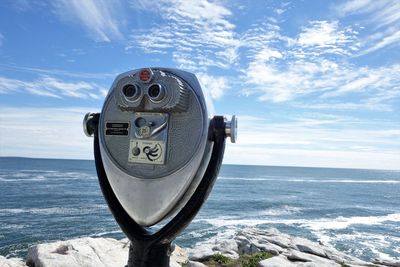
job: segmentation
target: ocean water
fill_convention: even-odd
[[[367,260],[378,258],[400,260],[400,171],[318,168],[250,166],[224,165],[214,188],[203,208],[187,229],[177,238],[176,243],[184,247],[192,247],[198,242],[214,236],[228,234],[244,227],[255,226],[262,228],[274,227],[285,233],[304,237],[333,246],[342,251]],[[0,158],[0,256],[24,256],[29,246],[38,243],[88,236],[104,236],[118,238],[124,237],[114,220],[103,199],[98,183],[93,161],[32,159],[18,158]]]

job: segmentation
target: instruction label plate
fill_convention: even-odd
[[[156,164],[160,164],[158,165],[164,164],[165,160],[165,141],[157,140],[149,140],[133,139],[130,141],[129,156],[128,162],[133,163],[139,163]]]

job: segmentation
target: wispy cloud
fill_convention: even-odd
[[[363,15],[363,19],[359,18],[360,22],[368,26],[369,30],[372,30],[372,35],[369,31],[362,41],[363,50],[358,55],[365,55],[388,46],[398,46],[400,42],[400,2],[396,0],[384,0],[380,1],[366,0],[349,0],[334,8],[337,13],[341,16],[356,16]]]
[[[298,37],[297,42],[300,48],[307,49],[311,48],[314,54],[328,53],[337,54],[351,54],[351,49],[356,50],[357,48],[353,45],[355,38],[355,32],[349,27],[339,28],[339,21],[311,21],[307,27],[303,27],[301,32]]]
[[[75,78],[102,80],[103,79],[110,79],[110,83],[119,72],[112,73],[114,72],[105,73],[99,72],[83,72],[71,71],[59,69],[48,69],[42,68],[17,65],[8,64],[4,64],[0,63],[0,69],[10,70],[13,71],[30,73],[48,75],[48,76],[55,75],[64,77]]]
[[[392,101],[400,98],[400,78],[397,74],[400,70],[400,66],[396,64],[379,67],[361,67],[351,63],[349,59],[359,50],[358,33],[348,26],[342,27],[338,21],[311,21],[307,27],[301,27],[299,33],[294,37],[285,36],[278,25],[269,23],[263,24],[263,27],[253,29],[244,35],[243,39],[249,49],[246,53],[248,60],[248,66],[242,69],[242,78],[247,86],[243,91],[246,95],[254,94],[259,95],[259,100],[275,102],[301,101],[304,97],[312,97],[314,103],[310,105],[310,98],[306,99],[307,104],[302,107],[319,108],[354,109],[358,108],[373,110],[391,110]],[[354,99],[351,103],[343,98]]]
[[[161,26],[158,25],[151,29],[147,29],[141,32],[134,31],[131,36],[131,42],[128,44],[127,49],[139,47],[148,53],[164,53],[168,52],[173,55],[173,59],[179,67],[191,70],[199,71],[203,71],[210,67],[228,68],[237,58],[237,48],[239,44],[234,31],[235,25],[231,23],[228,19],[232,14],[230,10],[218,3],[205,0],[197,1],[171,0],[173,1],[160,1],[156,4],[149,2],[150,9],[158,12],[165,21],[165,25]],[[141,3],[146,7],[147,4]]]
[[[359,54],[360,55],[364,55],[375,51],[383,48],[390,45],[394,45],[398,46],[400,42],[400,29],[396,31],[394,31],[391,29],[389,29],[380,40],[371,40],[375,42],[370,46]],[[376,39],[374,38],[367,38],[370,39]]]
[[[222,97],[225,92],[228,88],[228,82],[226,78],[225,77],[221,77],[209,75],[205,73],[198,73],[197,76],[201,85],[203,89],[208,91],[213,99],[217,99]]]
[[[254,145],[258,144],[273,145],[280,147],[285,147],[295,145],[299,145],[295,148],[310,149],[320,148],[325,150],[332,149],[336,150],[345,149],[347,150],[352,149],[349,145],[354,146],[355,151],[359,151],[359,147],[369,147],[369,151],[393,151],[400,148],[400,127],[396,125],[392,125],[388,122],[363,120],[344,116],[332,115],[321,113],[313,114],[301,114],[286,119],[282,118],[282,122],[275,122],[267,119],[259,118],[253,120],[239,117],[241,122],[239,126],[240,134],[240,139],[238,139],[238,144],[247,145]]]
[[[75,0],[58,0],[53,2],[57,15],[64,19],[72,22],[76,21],[80,23],[94,40],[99,41],[109,42],[112,40],[123,38],[120,28],[124,21],[124,10],[121,6],[119,0],[114,0],[110,1],[106,0],[87,0],[83,1]]]
[[[282,102],[295,100],[301,97],[312,96],[320,101],[320,103],[326,103],[330,100],[340,102],[340,105],[332,105],[331,108],[346,109],[363,108],[379,110],[390,110],[390,101],[400,97],[400,78],[398,74],[400,70],[400,65],[394,65],[376,68],[358,67],[351,64],[345,63],[340,64],[326,59],[322,59],[313,61],[301,60],[292,61],[289,63],[281,62],[277,63],[272,60],[264,61],[256,57],[249,65],[245,72],[244,78],[247,82],[249,88],[244,90],[245,94],[260,94],[259,99],[263,101]],[[343,105],[344,101],[342,97],[347,97],[350,96],[357,96],[352,104]],[[317,105],[313,108],[323,107]]]
[[[399,99],[399,66],[395,64],[381,67],[360,67],[351,63],[352,56],[368,53],[396,43],[400,36],[398,28],[400,3],[394,0],[373,1],[365,0],[348,0],[334,9],[339,16],[367,15],[372,19],[366,23],[374,24],[376,33],[363,39],[358,31],[362,28],[356,25],[348,26],[334,18],[330,20],[312,20],[298,27],[297,32],[284,35],[278,21],[270,18],[252,25],[249,29],[238,29],[234,23],[235,13],[221,2],[212,2],[205,0],[191,2],[180,0],[162,0],[160,1],[131,1],[130,6],[160,15],[150,27],[132,31],[126,49],[138,48],[147,53],[168,54],[177,66],[198,73],[200,80],[209,90],[214,99],[220,98],[234,83],[228,83],[229,78],[221,75],[211,75],[210,71],[215,69],[234,70],[236,83],[242,85],[242,93],[258,95],[258,100],[276,102],[290,102],[294,105],[307,106],[301,104],[301,99],[311,97],[316,100],[310,108],[322,108],[391,110],[394,100]],[[60,0],[57,5],[67,9],[69,15],[73,14],[86,28],[91,30],[105,41],[110,40],[109,36],[120,34],[114,11],[119,9],[119,2],[113,3],[113,8],[109,8],[110,2],[100,1],[87,1],[82,5],[75,1]],[[282,6],[272,10],[278,16],[284,15],[288,6]],[[343,100],[349,96],[353,96],[352,100]]]
[[[60,80],[54,77],[42,75],[35,80],[27,81],[9,78],[0,76],[0,94],[21,93],[28,93],[41,96],[57,98],[69,97],[76,98],[86,98],[101,99],[106,95],[107,91],[106,89],[94,83],[90,83],[82,81],[74,82],[68,82]]]
[[[399,148],[400,140],[400,129],[397,125],[393,125],[389,122],[364,120],[343,116],[317,113],[313,114],[301,114],[286,119],[282,118],[280,123],[259,117],[239,116],[239,136],[237,144],[228,146],[226,156],[226,162],[242,164],[277,165],[308,166],[375,168],[399,169],[397,162],[400,160]]]
[[[258,145],[256,146],[243,146],[238,144],[232,145],[228,144],[224,158],[224,163],[237,164],[280,166],[298,166],[321,167],[344,168],[378,169],[399,170],[398,164],[400,157],[398,151],[386,152],[350,151],[346,149],[338,150],[310,149],[280,148],[270,148]],[[241,155],[240,157],[236,155]]]
[[[400,3],[395,0],[383,0],[379,1],[369,0],[348,0],[339,5],[336,6],[335,9],[337,13],[343,16],[347,15],[351,15],[366,14],[370,16],[368,20],[373,19],[372,23],[376,23],[376,27],[382,27],[392,23],[398,22],[400,19]]]
[[[89,108],[76,107],[62,108],[35,108],[23,107],[25,108],[5,107],[0,107],[0,156],[20,156],[54,158],[60,158],[60,156],[67,158],[93,158],[92,145],[93,140],[84,136],[82,129],[82,120],[84,115],[88,112],[95,112],[97,111]]]

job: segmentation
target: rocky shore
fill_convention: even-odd
[[[400,267],[400,262],[380,260],[376,259],[371,262],[367,262],[340,252],[329,246],[298,237],[294,237],[281,233],[277,229],[262,230],[254,228],[246,228],[229,237],[215,237],[192,248],[186,250],[176,246],[171,258],[170,267],[181,267],[227,266],[260,267],[293,267],[297,266],[306,267],[339,267],[343,266],[352,267],[368,266],[385,267]],[[128,239],[118,240],[107,238],[92,238],[88,237],[50,243],[41,244],[30,247],[25,259],[0,257],[0,267],[76,267],[80,266],[91,267],[108,267],[125,266],[127,261],[129,244]]]

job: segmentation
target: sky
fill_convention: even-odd
[[[400,169],[400,0],[276,1],[241,1],[125,0],[54,0],[48,1],[6,0],[0,2],[0,156],[15,156],[49,158],[93,159],[92,139],[85,136],[82,130],[82,118],[88,112],[100,112],[104,99],[116,75],[129,70],[147,67],[177,67],[196,74],[202,85],[202,89],[213,98],[215,114],[229,116],[236,114],[239,120],[237,144],[227,144],[224,163],[235,164],[383,169]]]

